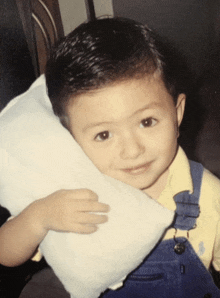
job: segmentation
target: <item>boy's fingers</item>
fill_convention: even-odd
[[[103,203],[97,202],[83,201],[85,202],[80,202],[79,205],[79,210],[85,212],[108,212],[110,209],[109,205]]]
[[[80,200],[93,200],[97,201],[98,199],[98,198],[97,194],[92,191],[88,189],[75,189],[77,190],[73,190],[72,193],[74,196],[74,198],[76,198]]]
[[[94,233],[98,229],[96,225],[94,224],[74,224],[72,232],[82,234],[89,234]]]
[[[86,224],[92,224],[97,225],[95,224],[100,224],[104,223],[108,221],[108,217],[105,215],[99,215],[87,213],[82,212],[78,214],[74,218],[74,219],[77,223]]]

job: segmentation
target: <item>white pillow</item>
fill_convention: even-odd
[[[111,209],[108,215],[109,219],[107,223],[100,225],[98,231],[89,235],[83,235],[71,233],[61,233],[50,231],[43,241],[40,246],[47,261],[72,297],[79,298],[97,298],[104,290],[121,281],[142,262],[159,240],[167,227],[171,224],[174,215],[173,211],[168,210],[149,197],[141,191],[112,178],[105,176],[96,168],[70,134],[60,123],[58,118],[53,114],[51,105],[46,93],[45,77],[41,76],[26,93],[13,100],[3,111],[0,116],[1,137],[0,142],[1,165],[0,170],[0,204],[9,209],[12,215],[16,215],[32,202],[60,189],[72,189],[87,188],[92,190],[99,195],[99,201],[110,205]]]

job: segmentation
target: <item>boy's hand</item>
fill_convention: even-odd
[[[101,212],[109,212],[109,206],[105,204],[98,202],[98,197],[95,193],[90,190],[86,189],[80,189],[78,190],[61,190],[54,193],[50,195],[43,199],[36,201],[38,205],[36,209],[35,216],[37,216],[35,223],[37,222],[40,223],[40,231],[43,227],[45,233],[46,231],[51,230],[66,232],[71,232],[89,234],[95,232],[97,229],[97,225],[103,223],[107,222],[107,216],[105,215],[95,214]]]

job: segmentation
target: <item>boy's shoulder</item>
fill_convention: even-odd
[[[190,191],[193,191],[193,186],[192,175],[190,169],[190,161],[184,151],[180,146],[179,148],[176,157],[170,167],[170,171],[172,179],[171,180],[172,186],[176,193],[183,191],[187,189]],[[206,196],[208,198],[212,197],[219,201],[220,201],[220,179],[218,178],[207,169],[204,167],[203,173],[202,175],[201,190],[201,194],[202,196]]]
[[[220,179],[218,178],[208,170],[205,167],[204,170],[201,188],[200,203],[200,205],[207,209],[211,209],[219,214],[220,214]]]
[[[220,196],[220,179],[209,171],[208,169],[204,168],[204,170],[202,182],[202,188],[207,189],[210,193],[214,193],[218,195],[219,198]]]

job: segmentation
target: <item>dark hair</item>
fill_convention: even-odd
[[[48,90],[48,94],[52,104],[54,112],[64,125],[65,107],[71,97],[87,92],[87,91],[97,89],[114,82],[131,78],[139,78],[149,74],[153,74],[157,69],[161,74],[162,78],[169,93],[172,95],[175,102],[179,94],[185,92],[183,79],[177,75],[181,73],[185,75],[185,71],[179,68],[173,53],[147,26],[129,19],[121,18],[105,18],[82,24],[78,27],[61,41],[52,52],[46,68],[46,81]]]

